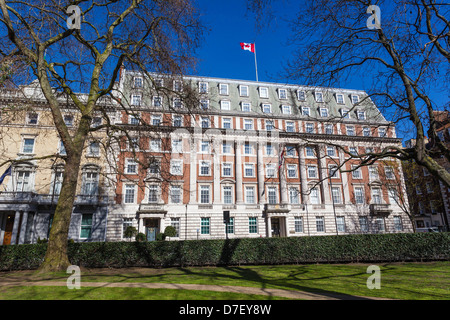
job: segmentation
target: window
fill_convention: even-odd
[[[294,187],[290,187],[289,190],[289,202],[292,204],[299,204],[299,193],[298,189]]]
[[[180,225],[180,218],[171,218],[171,225],[174,229],[175,227],[176,232],[175,237],[179,237]]]
[[[139,117],[140,116],[134,115],[129,115],[129,123],[132,125],[139,125],[140,122]]]
[[[291,113],[291,106],[289,105],[282,105],[282,113],[288,115],[292,114]]]
[[[247,130],[252,130],[253,128],[253,120],[251,119],[244,119],[244,129]]]
[[[306,93],[305,91],[297,90],[297,97],[299,101],[306,101]]]
[[[181,197],[181,186],[176,185],[178,186],[173,185],[175,186],[170,186],[170,202],[176,204],[180,204],[182,200]]]
[[[201,99],[200,102],[200,108],[203,110],[208,110],[209,108],[209,100],[205,99]],[[224,109],[222,105],[222,110],[230,110],[228,109]],[[229,105],[229,102],[228,103]],[[229,109],[229,106],[228,107]]]
[[[324,217],[322,216],[316,216],[316,231],[319,232],[324,232],[325,230],[324,221]]]
[[[183,116],[175,115],[173,118],[173,126],[176,127],[182,127],[183,122],[182,117]]]
[[[371,135],[371,129],[368,127],[364,127],[363,130],[363,136],[366,137],[370,137]]]
[[[274,124],[273,120],[266,120],[265,122],[265,126],[267,131],[272,131],[274,128]]]
[[[125,173],[130,174],[135,174],[137,173],[138,165],[136,161],[129,159],[128,160],[127,158],[126,163]]]
[[[433,193],[433,184],[431,182],[427,182],[426,185],[427,194],[428,193]]]
[[[354,104],[360,103],[359,102],[359,96],[355,95],[352,95],[351,97],[353,105]]]
[[[310,108],[308,107],[302,107],[301,109],[302,111],[302,115],[304,116],[308,116],[309,118],[310,114]]]
[[[223,189],[223,203],[226,204],[232,204],[233,202],[232,191],[232,187],[230,186],[224,186]]]
[[[98,157],[100,154],[100,143],[97,141],[91,141],[89,145],[88,155],[94,157]]]
[[[23,144],[22,153],[28,154],[32,154],[34,150],[35,138],[24,138],[23,140]]]
[[[274,149],[272,144],[268,143],[266,146],[266,155],[273,155],[274,153]]]
[[[209,204],[210,202],[210,186],[206,186],[202,185],[200,189],[200,203],[203,204]]]
[[[149,174],[159,174],[160,172],[160,165],[159,161],[156,161],[149,164],[149,170],[148,168]]]
[[[297,176],[297,165],[293,164],[288,164],[287,167],[287,177],[290,178],[296,178]]]
[[[326,108],[320,108],[320,116],[324,118],[328,117],[329,115],[328,109]]]
[[[173,108],[176,109],[181,109],[183,105],[182,104],[182,100],[179,98],[173,98]]]
[[[173,175],[183,175],[183,161],[181,160],[171,160],[170,167],[170,173]]]
[[[369,166],[369,178],[372,179],[378,179],[379,177],[378,172],[378,168],[375,166]]]
[[[210,218],[201,218],[201,234],[205,235],[210,234]]]
[[[349,151],[350,155],[355,156],[359,155],[358,154],[357,148],[355,147],[349,147]]]
[[[232,152],[232,147],[231,143],[223,142],[222,147],[222,153],[225,154],[231,154]]]
[[[287,90],[285,89],[278,89],[278,93],[279,99],[287,99]]]
[[[222,176],[225,177],[231,177],[232,175],[232,164],[230,163],[222,163]]]
[[[309,165],[307,166],[308,178],[317,178],[317,167],[313,165]]]
[[[389,203],[391,204],[395,204],[399,203],[399,198],[398,191],[396,187],[389,187],[388,189]]]
[[[244,164],[244,177],[254,177],[254,164]]]
[[[268,203],[271,204],[276,204],[277,202],[277,188],[275,187],[268,187]]]
[[[226,100],[225,101],[221,101],[221,110],[223,110],[227,111],[231,110],[231,102]]]
[[[209,128],[210,126],[210,121],[209,117],[201,117],[201,127],[204,128]]]
[[[296,155],[296,150],[295,146],[286,146],[286,156],[291,157],[295,157]]]
[[[339,174],[338,165],[334,164],[330,164],[328,167],[329,171],[329,177],[332,178],[339,178]]]
[[[323,93],[321,92],[315,92],[316,103],[317,102],[324,102],[323,95]]]
[[[325,134],[326,134],[330,135],[334,133],[333,125],[331,124],[325,124]]]
[[[382,232],[386,231],[385,230],[385,221],[383,217],[378,217],[377,219],[376,217],[375,223],[377,230],[377,231]]]
[[[232,119],[230,118],[223,118],[222,121],[222,128],[227,129],[231,129],[232,127]]]
[[[375,204],[380,204],[382,203],[381,190],[380,188],[372,188],[372,203]]]
[[[172,139],[171,143],[172,145],[172,152],[175,153],[181,153],[183,152],[183,148],[182,139]]]
[[[369,231],[368,220],[367,216],[360,216],[359,219],[360,228],[361,232],[367,232]]]
[[[141,77],[134,77],[134,88],[142,88],[143,86],[143,78]]]
[[[320,198],[319,191],[317,187],[314,187],[310,189],[310,200],[311,204],[320,204]]]
[[[347,135],[349,136],[353,136],[357,135],[355,133],[355,128],[352,126],[347,126],[346,129]]]
[[[253,154],[253,148],[251,144],[249,143],[245,143],[244,146],[244,154],[249,155]]]
[[[342,94],[336,94],[336,101],[338,104],[342,104],[346,103],[344,101],[344,95]]]
[[[288,121],[286,121],[286,132],[295,132],[295,126],[294,122]]]
[[[32,188],[31,183],[31,173],[30,169],[25,169],[19,168],[17,172],[16,191],[21,192],[27,192],[31,191]]]
[[[306,146],[305,148],[306,152],[306,156],[309,157],[315,157],[315,148],[311,146]]]
[[[59,154],[63,156],[67,155],[64,145],[62,140],[60,140],[59,149]]]
[[[275,178],[276,176],[276,169],[275,164],[266,164],[266,177],[269,178]]]
[[[149,185],[148,188],[148,202],[151,203],[157,203],[159,199],[158,185]]]
[[[255,194],[255,188],[252,186],[246,186],[245,189],[245,203],[249,204],[253,204],[256,203]]]
[[[268,88],[264,87],[260,87],[259,90],[259,94],[260,98],[267,98],[269,97],[268,92]]]
[[[354,166],[352,166],[352,178],[355,179],[362,179],[362,172],[361,167],[358,168]]]
[[[210,174],[210,163],[206,161],[201,161],[200,164],[200,175],[203,176],[209,176]]]
[[[178,92],[182,91],[182,82],[179,80],[174,80],[173,83],[173,89],[174,91],[178,91]]]
[[[219,84],[219,94],[222,95],[228,95],[228,84]]]
[[[64,172],[62,171],[65,170],[61,167],[57,167],[55,170],[53,178],[53,183],[51,188],[50,193],[55,195],[59,195],[61,190],[63,180],[63,176]]]
[[[97,171],[93,169],[89,169],[84,172],[84,178],[83,185],[82,189],[83,195],[97,195],[98,193],[98,181],[99,177]]]
[[[331,190],[332,196],[332,200],[334,204],[341,204],[342,202],[341,195],[341,191],[340,187],[332,187]]]
[[[122,225],[122,238],[125,238],[125,232],[127,229],[127,228],[132,226],[132,220],[134,219],[130,218],[123,218]]]
[[[243,112],[250,112],[251,110],[251,103],[247,102],[242,102],[241,104],[241,108]]]
[[[386,137],[386,128],[378,128],[378,131],[379,137]]]
[[[234,218],[232,217],[230,217],[228,222],[226,226],[226,233],[229,234],[233,234],[234,232]]]
[[[356,111],[357,117],[357,119],[360,120],[365,120],[366,118],[365,111],[359,110]]]
[[[250,234],[254,234],[258,233],[258,222],[257,217],[249,217],[249,232]]]
[[[417,195],[421,195],[422,194],[421,187],[418,185],[416,185],[415,190],[416,188],[416,193]]]
[[[272,112],[271,107],[271,105],[269,104],[262,104],[262,109],[263,113],[267,113],[267,114]]]
[[[91,236],[92,229],[93,215],[91,214],[82,214],[81,225],[80,235],[80,239],[89,239]]]
[[[243,85],[239,85],[239,88],[240,96],[244,97],[248,97],[249,95],[249,93],[248,86]]]
[[[64,115],[63,119],[65,124],[67,125],[65,126],[73,126],[73,123],[74,119],[72,115]]]
[[[141,104],[141,95],[132,95],[131,105],[134,106],[140,106]]]
[[[364,204],[365,202],[364,190],[363,187],[356,187],[354,188],[354,192],[355,200],[356,204]]]
[[[341,109],[341,116],[345,119],[350,119],[350,114],[348,109]]]
[[[338,216],[336,217],[337,231],[340,232],[344,232],[346,231],[345,218],[344,216]]]
[[[401,216],[395,216],[393,217],[394,223],[394,230],[397,231],[403,231],[403,227],[402,220]]]
[[[133,184],[126,184],[125,186],[125,190],[124,203],[126,204],[130,204],[135,203],[135,185]]]
[[[92,123],[91,126],[92,128],[96,128],[100,126],[102,123],[102,118],[98,116],[97,117],[93,117]]]
[[[295,232],[298,233],[303,233],[303,217],[294,217],[294,222]]]
[[[155,152],[160,152],[161,150],[161,139],[151,139],[150,142],[150,151]]]
[[[306,123],[306,133],[314,133],[314,124],[312,123]]]
[[[154,96],[152,99],[152,103],[154,108],[155,107],[158,108],[162,106],[162,97],[158,96]]]
[[[209,153],[210,151],[210,142],[208,141],[201,141],[201,153]]]
[[[199,89],[199,93],[208,93],[208,83],[206,82],[199,82],[198,85]]]
[[[332,157],[336,157],[336,150],[334,146],[327,146],[326,148],[327,156]]]
[[[385,172],[385,175],[386,179],[393,180],[395,179],[394,171],[395,170],[391,167],[388,166],[384,168]]]
[[[30,112],[28,113],[27,114],[27,120],[26,120],[28,125],[37,125],[38,121],[38,113],[34,112]]]

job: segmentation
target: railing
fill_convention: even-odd
[[[382,204],[379,203],[375,204],[370,204],[369,207],[370,212],[375,215],[380,214],[388,214],[391,212],[389,204]]]
[[[276,203],[278,204],[265,204],[264,207],[264,211],[267,212],[289,212],[290,210],[289,205],[287,204],[282,204]]]
[[[18,203],[27,203],[36,202],[38,198],[37,194],[33,192],[0,192],[0,203],[13,203],[11,202]]]

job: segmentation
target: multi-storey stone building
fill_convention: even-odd
[[[119,88],[125,108],[116,115],[116,125],[126,129],[127,135],[120,136],[116,148],[117,166],[115,202],[109,211],[107,241],[123,240],[123,231],[128,226],[134,226],[152,240],[170,224],[178,230],[175,239],[210,239],[215,238],[293,236],[412,231],[411,222],[400,206],[398,199],[405,201],[401,163],[393,159],[360,167],[361,159],[350,156],[372,153],[391,145],[400,146],[402,141],[396,137],[394,125],[386,120],[365,92],[361,91],[212,78],[186,77],[181,80],[153,74],[151,81],[140,73],[122,70]],[[197,99],[189,99],[194,92]]]

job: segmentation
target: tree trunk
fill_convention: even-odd
[[[57,272],[64,271],[64,273],[71,264],[68,257],[67,246],[68,248],[68,238],[70,222],[77,188],[78,174],[80,166],[82,152],[80,151],[68,158],[65,167],[65,171],[64,178],[58,202],[55,211],[49,238],[46,254],[43,262],[38,269],[38,273]]]

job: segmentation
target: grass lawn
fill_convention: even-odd
[[[339,264],[259,266],[201,267],[154,269],[137,268],[133,269],[101,269],[81,270],[81,282],[137,282],[206,284],[225,285],[295,290],[319,293],[337,293],[351,295],[400,299],[450,300],[450,262],[446,262],[378,264],[381,270],[381,289],[369,290],[365,284],[370,274],[366,273],[368,264]],[[95,297],[111,299],[200,299],[204,297],[208,299],[267,299],[268,297],[258,296],[250,297],[246,295],[211,292],[180,290],[125,288],[87,288],[80,290],[69,290],[65,287],[55,288],[37,287],[28,287],[0,288],[0,299],[43,299],[48,298],[48,294],[53,293],[53,299],[99,299]],[[0,273],[0,284],[3,279],[26,279],[34,276],[32,271]],[[51,280],[66,281],[68,274],[56,274],[51,276]]]

